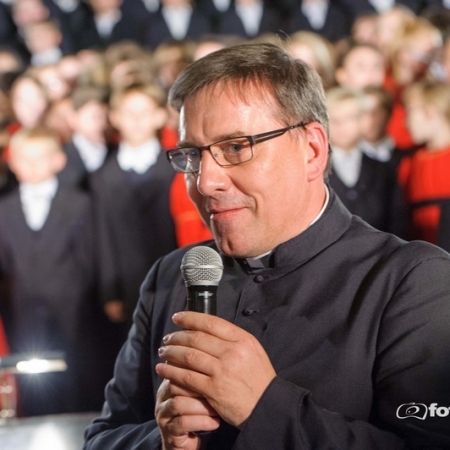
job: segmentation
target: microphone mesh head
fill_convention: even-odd
[[[182,276],[185,282],[186,286],[197,285],[218,285],[223,273],[223,265],[220,255],[212,248],[205,246],[197,246],[189,250],[184,256],[181,262],[181,268]]]

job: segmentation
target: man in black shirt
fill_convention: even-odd
[[[85,449],[243,450],[254,449],[360,449],[450,448],[450,391],[447,384],[450,371],[450,311],[449,254],[423,242],[407,243],[393,235],[380,232],[348,212],[326,182],[329,166],[328,117],[320,78],[311,68],[270,44],[244,44],[215,52],[190,65],[180,76],[171,91],[170,101],[180,112],[180,146],[167,154],[175,170],[185,172],[189,194],[213,233],[215,242],[206,243],[220,251],[225,269],[217,293],[217,316],[186,311],[186,293],[179,265],[188,248],[182,248],[157,261],[144,282],[129,338],[118,356],[115,376],[106,389],[106,402],[101,416],[87,429]]]

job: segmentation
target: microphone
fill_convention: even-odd
[[[212,248],[205,246],[198,246],[188,250],[182,259],[180,269],[188,291],[187,300],[189,311],[202,312],[207,314],[216,315],[216,296],[217,288],[223,272],[223,264],[220,255]]]

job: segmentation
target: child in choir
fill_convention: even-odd
[[[342,56],[340,61],[336,70],[336,80],[339,85],[351,89],[360,89],[369,86],[382,86],[385,80],[386,72],[386,67],[385,58],[381,51],[375,46],[371,44],[354,44]]]
[[[314,32],[301,30],[296,32],[289,36],[286,43],[289,51],[294,57],[303,60],[317,71],[321,77],[325,90],[335,85],[336,57],[336,49],[331,42],[319,34]]]
[[[194,41],[207,34],[213,31],[208,16],[196,7],[195,3],[190,0],[160,0],[161,7],[157,10],[148,14],[147,22],[143,22],[143,39],[142,44],[146,47],[154,51],[162,44],[173,42],[185,42]]]
[[[151,265],[161,256],[177,248],[174,226],[169,207],[169,192],[174,173],[162,150],[159,138],[159,131],[164,125],[167,119],[166,100],[164,92],[154,84],[135,84],[112,93],[110,119],[112,124],[120,134],[120,142],[117,148],[107,160],[102,168],[91,176],[91,188],[96,202],[101,250],[102,271],[105,300],[105,310],[110,319],[118,325],[117,336],[122,331],[121,340],[125,337],[131,316],[139,296],[140,285]]]
[[[431,68],[442,48],[443,41],[441,33],[438,28],[422,17],[418,17],[412,22],[405,24],[390,45],[389,72],[385,86],[394,94],[394,107],[388,127],[388,132],[393,138],[399,148],[408,150],[415,144],[407,125],[405,106],[403,100],[403,93],[412,84],[431,77]]]
[[[58,22],[49,18],[43,20],[39,20],[28,24],[23,27],[24,42],[28,51],[30,52],[30,64],[33,66],[44,66],[57,63],[65,53],[71,52],[73,49],[69,40],[65,38]]]
[[[100,333],[100,323],[96,322],[100,308],[96,306],[96,265],[91,202],[86,193],[58,183],[57,174],[65,165],[66,157],[57,136],[46,129],[37,128],[19,130],[11,139],[9,165],[19,182],[18,188],[4,196],[0,202],[0,290],[3,294],[1,305],[6,330],[12,353],[25,353],[38,356],[41,351],[65,351],[69,370],[65,373],[44,374],[35,377],[20,376],[21,414],[25,416],[79,411],[101,407],[102,384],[108,375],[101,376],[99,353],[95,353],[94,330]]]
[[[407,125],[415,143],[420,144],[421,148],[410,157],[403,158],[399,167],[399,178],[404,190],[406,200],[411,210],[412,215],[413,237],[436,244],[442,204],[450,199],[450,179],[449,175],[450,159],[450,86],[446,83],[431,81],[422,81],[411,86],[406,90],[404,96],[407,114]]]
[[[50,100],[44,86],[42,84],[34,71],[31,68],[16,78],[12,86],[10,95],[11,105],[16,121],[8,126],[8,131],[12,134],[20,128],[25,127],[29,128],[42,125],[44,121],[46,113],[50,104]]]
[[[336,87],[328,91],[327,100],[330,118],[330,142],[333,153],[332,160],[332,172],[329,178],[329,183],[350,211],[378,229],[394,233],[404,238],[406,234],[406,215],[399,186],[396,181],[395,173],[388,164],[371,158],[362,151],[360,144],[362,136],[362,126],[361,119],[363,111],[363,101],[361,93],[340,87]]]
[[[88,178],[89,174],[99,169],[103,164],[112,147],[107,141],[107,133],[110,128],[108,119],[109,107],[109,90],[100,86],[88,85],[82,85],[75,88],[71,96],[72,110],[69,120],[73,133],[72,140],[64,146],[68,161],[66,166],[60,174],[61,181],[67,182],[84,188],[88,188]]]
[[[362,90],[364,109],[362,117],[362,134],[361,147],[366,154],[374,159],[382,161],[390,161],[395,151],[395,145],[394,141],[387,133],[387,127],[391,114],[393,106],[393,96],[389,91],[380,86],[368,86]]]

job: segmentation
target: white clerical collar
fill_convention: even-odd
[[[248,266],[254,269],[266,267],[262,260],[265,257],[272,253],[272,250],[265,253],[255,257],[251,258],[243,258],[247,261]],[[325,201],[321,209],[313,221],[309,224],[308,228],[318,221],[322,216],[329,202],[329,190],[325,184],[325,195],[326,193]]]
[[[184,39],[187,33],[192,13],[192,7],[189,5],[185,5],[181,6],[173,7],[164,6],[161,11],[165,21],[173,38],[180,40]]]
[[[159,141],[155,138],[137,147],[133,147],[123,142],[120,143],[117,158],[118,163],[121,169],[125,171],[133,170],[137,173],[142,174],[148,170],[151,166],[155,164],[161,151],[161,147]]]
[[[82,160],[85,167],[88,172],[93,172],[101,167],[106,157],[107,152],[107,148],[105,144],[98,144],[93,142],[89,140],[84,136],[77,132],[75,132],[72,139],[75,146]]]
[[[311,226],[319,220],[322,216],[329,202],[329,191],[326,185],[325,186],[325,190],[326,196],[324,204],[322,208],[319,212],[317,216],[315,218],[310,224],[309,227]]]
[[[322,29],[325,23],[329,5],[329,1],[325,0],[310,2],[302,2],[301,9],[303,14],[305,15],[313,29],[318,30]]]
[[[247,35],[252,37],[258,34],[263,13],[263,2],[261,1],[248,4],[239,4],[235,5],[236,13],[238,15],[242,22]]]

